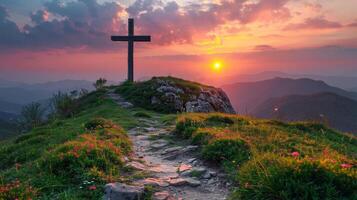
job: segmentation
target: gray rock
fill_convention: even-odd
[[[169,106],[171,111],[186,112],[214,112],[235,113],[235,112],[227,96],[222,89],[211,87],[199,85],[197,83],[198,90],[189,87],[185,88],[181,85],[179,86],[171,81],[159,79],[157,79],[157,84],[153,87],[158,93],[150,99],[152,105],[157,105],[161,104],[164,106]]]
[[[168,145],[168,142],[165,140],[158,140],[152,143],[154,144],[151,144],[151,147],[155,149],[159,149],[164,147]]]
[[[169,184],[172,186],[182,186],[186,185],[194,187],[201,185],[201,182],[192,178],[176,178],[178,179],[173,179],[169,180]]]
[[[168,85],[163,85],[158,88],[157,89],[158,92],[165,93],[172,92],[170,93],[181,94],[185,92],[180,88],[174,87],[167,84]]]
[[[174,152],[184,149],[182,147],[176,146],[178,147],[173,147],[165,149],[161,154],[163,155]]]
[[[196,187],[201,185],[201,182],[198,180],[193,179],[191,178],[187,178],[186,180],[188,184],[189,185],[193,187]]]
[[[202,177],[202,178],[207,179],[211,178],[211,176],[209,172],[206,172]]]
[[[170,193],[167,191],[160,191],[162,192],[158,192],[154,193],[153,198],[155,200],[166,200],[170,197]]]
[[[189,176],[193,176],[193,175],[201,177],[202,176],[207,172],[207,169],[203,167],[201,167],[195,168],[197,167],[193,168],[189,170],[182,172],[181,175],[185,177]]]
[[[128,163],[127,162],[126,167],[132,168],[138,170],[145,171],[147,168],[147,166],[141,163],[136,161],[133,161]]]
[[[217,176],[217,172],[213,171],[209,171],[210,176],[215,177]]]
[[[152,132],[158,130],[156,128],[152,127],[146,127],[145,126],[144,131],[148,132]]]
[[[144,188],[142,187],[136,186],[132,186],[120,183],[110,183],[105,186],[105,194],[104,199],[107,200],[139,200],[143,198],[144,190]]]

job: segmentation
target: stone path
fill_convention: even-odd
[[[187,145],[178,140],[171,134],[174,127],[166,126],[153,117],[149,119],[145,118],[139,118],[141,126],[129,130],[128,133],[134,145],[134,155],[128,159],[127,166],[136,170],[148,172],[149,176],[143,179],[135,180],[132,184],[137,186],[137,191],[141,192],[143,186],[150,185],[155,187],[159,191],[154,194],[154,199],[161,200],[222,200],[228,197],[230,184],[226,181],[225,176],[220,170],[214,167],[210,167],[203,161],[198,158],[198,146]],[[126,105],[123,99],[115,96],[115,93],[110,96],[120,105]],[[118,186],[114,184],[109,184],[106,193],[114,193]],[[109,199],[115,200],[115,194]],[[131,198],[129,197],[126,199],[135,199],[135,197]],[[126,191],[122,189],[121,192]],[[123,187],[121,184],[119,187]],[[130,190],[134,189],[130,187]]]

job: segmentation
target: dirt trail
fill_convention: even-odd
[[[174,127],[163,125],[155,116],[149,119],[145,118],[139,118],[141,125],[128,131],[129,136],[133,142],[135,154],[130,159],[127,165],[138,170],[148,171],[149,177],[144,179],[134,181],[134,185],[153,185],[161,191],[154,194],[154,199],[158,199],[207,200],[220,200],[227,199],[229,192],[230,184],[226,180],[225,175],[217,168],[209,166],[203,161],[199,159],[198,152],[198,146],[194,146],[186,144],[182,141],[178,140],[172,133]],[[120,105],[128,105],[118,95],[111,93],[110,97]]]

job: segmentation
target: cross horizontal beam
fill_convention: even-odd
[[[111,36],[111,40],[114,41],[127,41],[144,42],[150,42],[151,40],[151,36],[143,36],[138,35],[134,36]]]

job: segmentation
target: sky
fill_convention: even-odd
[[[135,43],[135,74],[137,79],[162,75],[172,75],[194,80],[205,79],[220,79],[237,74],[251,74],[266,71],[280,71],[290,73],[330,75],[357,76],[357,0],[188,0],[134,0],[128,1],[116,0],[0,0],[0,78],[26,82],[37,82],[67,79],[81,79],[94,80],[100,77],[118,81],[126,79],[127,69],[127,44],[123,42],[111,42],[110,35],[127,35],[127,17],[135,18],[135,34],[152,36],[152,43]],[[219,68],[213,68],[217,63],[221,64]]]

